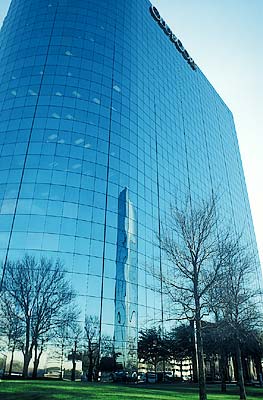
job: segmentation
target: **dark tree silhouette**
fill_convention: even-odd
[[[159,238],[161,248],[166,255],[169,261],[167,268],[167,273],[162,272],[159,276],[165,293],[167,294],[174,305],[179,305],[181,309],[181,317],[194,321],[198,370],[199,396],[200,400],[207,400],[206,383],[203,348],[202,329],[202,321],[207,308],[206,295],[210,288],[215,284],[218,274],[230,251],[228,239],[229,233],[219,232],[218,227],[219,222],[216,213],[216,203],[212,199],[206,202],[202,202],[200,206],[194,207],[189,199],[185,204],[185,208],[181,209],[176,206],[171,208],[170,222],[163,228]]]
[[[84,334],[85,352],[87,356],[88,360],[88,365],[87,378],[90,383],[93,379],[95,366],[97,367],[99,359],[99,318],[96,316],[88,315],[85,319]]]
[[[138,359],[144,362],[153,366],[155,373],[157,372],[157,367],[159,363],[168,360],[169,356],[169,351],[167,347],[167,343],[163,337],[162,331],[160,327],[159,328],[153,327],[139,332],[138,351]]]
[[[235,252],[231,254],[221,271],[216,285],[210,294],[211,308],[215,313],[218,327],[224,334],[225,340],[232,344],[237,366],[237,376],[240,393],[240,400],[246,400],[246,394],[244,380],[244,374],[242,360],[242,347],[249,346],[249,340],[262,324],[262,314],[260,310],[262,303],[262,292],[255,284],[256,262],[253,256],[250,255],[246,246],[242,246],[239,241],[235,246]]]
[[[68,307],[70,307],[74,298],[74,294],[70,285],[66,278],[62,265],[59,261],[54,262],[53,261],[42,257],[39,261],[27,254],[23,259],[15,262],[9,262],[6,264],[5,273],[3,281],[3,291],[7,299],[16,306],[14,310],[14,315],[20,319],[24,327],[24,339],[22,349],[24,358],[23,371],[23,377],[28,378],[28,368],[34,352],[34,367],[33,376],[36,376],[40,358],[43,350],[43,345],[52,329],[63,322],[64,315]]]
[[[166,343],[166,347],[169,353],[169,357],[171,361],[175,360],[180,363],[181,369],[181,379],[183,379],[183,373],[182,369],[183,365],[183,361],[187,358],[191,358],[193,365],[196,363],[195,356],[194,332],[192,324],[183,324],[173,328],[170,332],[167,333],[165,337]]]
[[[263,371],[262,367],[263,349],[263,336],[262,327],[261,330],[257,329],[248,332],[243,336],[247,339],[241,344],[241,349],[243,357],[251,357],[255,363],[256,370],[257,374],[257,378],[259,382],[261,387],[262,387],[263,383],[262,378]]]
[[[76,371],[77,361],[79,361],[83,359],[82,346],[82,335],[83,333],[81,328],[79,324],[76,324],[75,327],[73,334],[70,339],[72,343],[72,348],[70,353],[69,354],[68,359],[71,359],[72,363],[71,377],[71,381],[75,381],[76,379]]]
[[[8,296],[4,293],[3,293],[0,300],[0,336],[7,339],[7,347],[11,354],[11,359],[10,359],[8,375],[11,376],[13,367],[14,358],[14,354],[15,350],[21,350],[22,343],[24,334],[24,328],[23,324],[21,320],[21,316],[17,315],[16,310],[16,305],[10,302]]]

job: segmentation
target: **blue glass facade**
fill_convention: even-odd
[[[169,212],[170,204],[176,196],[179,203],[190,194],[194,202],[206,198],[213,193],[220,193],[220,214],[225,221],[229,221],[237,232],[244,231],[245,238],[252,246],[256,254],[257,250],[249,204],[232,114],[199,69],[192,67],[151,14],[149,0],[13,0],[0,36],[0,256],[3,263],[8,259],[15,259],[27,253],[61,259],[78,294],[81,322],[88,313],[97,316],[100,321],[100,334],[111,337],[125,364],[136,363],[136,346],[138,330],[161,320],[165,309],[159,289],[160,283],[149,272],[147,266],[166,267],[156,243],[156,233]],[[258,268],[258,282],[262,278]]]

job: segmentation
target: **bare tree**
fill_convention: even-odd
[[[88,359],[88,368],[87,377],[90,382],[93,380],[94,369],[97,365],[99,360],[99,319],[97,316],[87,315],[85,319],[84,333],[84,337],[86,352]]]
[[[26,255],[23,259],[15,262],[7,262],[3,282],[3,291],[11,303],[16,304],[14,311],[14,315],[20,319],[24,326],[25,332],[23,345],[22,349],[24,358],[23,371],[23,377],[28,377],[28,368],[34,352],[34,374],[36,374],[40,359],[43,349],[43,345],[52,329],[63,321],[63,317],[66,310],[72,303],[74,296],[71,286],[67,280],[61,263],[57,261],[53,263],[50,259],[42,258],[38,261],[33,257]]]
[[[216,313],[218,325],[228,342],[232,343],[234,350],[237,366],[237,375],[240,394],[240,400],[246,400],[246,395],[242,359],[242,345],[248,344],[248,338],[254,337],[255,333],[261,325],[263,320],[261,312],[262,302],[262,292],[255,281],[256,267],[256,263],[254,257],[250,255],[246,247],[237,242],[235,252],[232,256],[228,258],[228,261],[221,270],[218,279],[218,283],[212,292],[213,292],[211,309]]]
[[[75,346],[76,341],[76,352],[77,350],[77,346],[81,339],[82,335],[82,331],[78,321],[79,309],[74,303],[72,307],[66,311],[62,323],[56,326],[52,332],[53,336],[56,338],[56,342],[57,348],[54,354],[55,358],[60,361],[60,379],[62,380],[64,376],[64,364],[65,358],[70,356],[72,360],[73,368],[75,367],[73,374],[75,378],[76,372],[76,365],[73,364],[73,353]]]
[[[16,305],[10,302],[7,296],[3,294],[0,300],[0,334],[3,338],[7,339],[7,348],[11,353],[11,357],[9,365],[9,370],[8,375],[11,376],[13,367],[14,357],[15,350],[21,350],[22,342],[24,334],[24,327],[22,323],[21,318],[16,313]]]
[[[179,304],[182,316],[190,320],[194,321],[195,331],[195,337],[198,369],[199,395],[200,400],[207,400],[202,333],[202,320],[207,309],[206,294],[210,288],[214,285],[221,267],[224,264],[226,256],[230,250],[228,243],[228,234],[218,231],[219,221],[216,214],[216,202],[212,199],[206,202],[204,200],[199,207],[194,207],[189,199],[186,203],[185,207],[181,209],[176,206],[171,208],[171,217],[167,227],[162,229],[162,232],[159,238],[161,248],[168,258],[169,262],[167,269],[163,268],[160,276],[164,292],[167,294],[174,305]]]
[[[71,376],[71,381],[75,381],[76,379],[76,373],[77,361],[83,360],[83,354],[81,350],[82,348],[82,339],[83,331],[81,326],[77,323],[76,323],[74,327],[74,331],[71,333],[73,333],[69,339],[70,340],[71,340],[73,346],[72,347],[71,351],[68,356],[68,359],[71,359],[72,363]]]

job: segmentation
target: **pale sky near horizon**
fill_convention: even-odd
[[[263,266],[263,191],[262,185],[263,159],[262,155],[263,147],[263,137],[261,133],[263,125],[263,69],[263,53],[262,49],[263,27],[263,0],[152,0],[153,4],[158,8],[160,13],[170,26],[173,31],[181,40],[195,61],[233,113],[239,142],[250,202],[262,266]],[[11,0],[0,0],[0,27]]]

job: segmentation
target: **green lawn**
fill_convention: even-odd
[[[131,386],[98,384],[94,384],[51,381],[37,381],[33,382],[27,381],[0,381],[0,400],[83,400],[139,400],[143,399],[152,400],[198,400],[198,390],[196,386],[187,384],[163,385],[137,385]],[[239,398],[236,387],[231,385],[228,389],[228,394],[224,395],[220,394],[220,389],[218,385],[208,385],[208,400],[234,400]],[[257,388],[248,388],[248,400],[263,399],[263,389]]]

